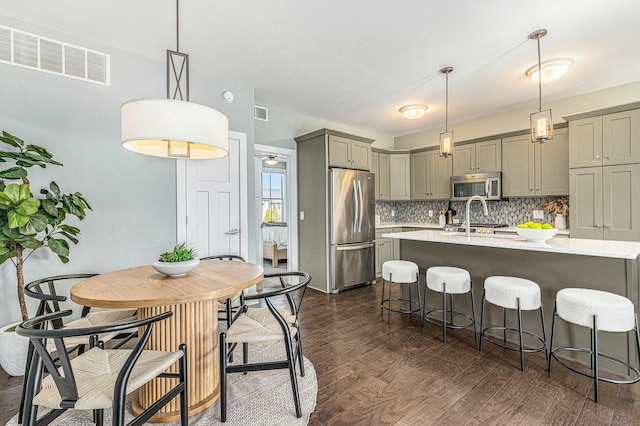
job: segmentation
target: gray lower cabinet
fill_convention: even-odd
[[[567,129],[555,129],[553,140],[542,144],[532,143],[528,133],[522,135],[502,139],[502,149],[503,171],[502,180],[504,197],[530,196],[563,195],[569,194],[568,144]]]
[[[394,240],[390,238],[383,238],[385,237],[376,239],[375,247],[376,263],[376,277],[382,276],[382,266],[385,262],[389,260],[393,260],[394,256]]]
[[[570,195],[571,199],[570,224],[572,238],[583,238],[628,241],[640,241],[640,173],[640,164],[570,169]]]

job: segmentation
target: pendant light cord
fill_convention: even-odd
[[[540,37],[538,37],[537,40],[538,63],[538,69],[539,89],[539,112],[542,111],[541,96],[542,79],[541,70],[541,63],[540,42]]]
[[[449,72],[446,72],[446,98],[445,117],[445,132],[448,132],[448,78]]]
[[[179,0],[176,0],[176,52],[180,53],[179,44]]]

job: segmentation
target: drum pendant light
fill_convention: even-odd
[[[189,55],[179,52],[179,0],[176,0],[176,51],[167,50],[167,99],[142,99],[125,102],[121,108],[121,144],[126,149],[146,155],[168,158],[203,159],[219,158],[228,155],[228,118],[220,112],[209,107],[189,102]]]
[[[542,78],[538,78],[539,92],[539,107],[538,112],[533,113],[530,115],[531,137],[533,143],[544,143],[549,140],[553,140],[553,125],[551,109],[542,111],[542,94],[541,90],[542,84]],[[538,65],[538,75],[540,75],[541,69],[540,41],[547,33],[547,29],[542,29],[532,32],[528,37],[537,41]]]
[[[448,79],[449,73],[453,72],[453,67],[449,66],[440,70],[440,72],[445,74],[446,78],[446,92],[445,115],[445,132],[440,134],[439,138],[440,156],[446,158],[452,155],[453,148],[454,142],[454,136],[453,131],[448,131]]]

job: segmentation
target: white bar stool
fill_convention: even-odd
[[[474,332],[474,337],[477,343],[476,328],[475,311],[472,285],[469,272],[462,268],[441,266],[427,268],[426,279],[424,290],[422,324],[424,329],[424,321],[443,327],[443,342],[446,343],[447,331],[447,327],[455,329],[462,329],[472,327]],[[465,294],[469,293],[471,297],[472,316],[459,312],[453,311],[453,294]],[[426,300],[427,288],[433,291],[443,293],[443,308],[424,312],[426,308]],[[466,317],[470,322],[466,324],[454,324],[454,315]],[[442,312],[442,323],[428,316],[431,314]],[[447,310],[447,294],[449,297],[449,307]],[[447,322],[447,313],[449,316],[449,322]]]
[[[543,351],[548,361],[547,344],[543,310],[541,302],[541,293],[539,285],[533,281],[521,278],[505,276],[492,276],[485,279],[481,311],[480,340],[479,351],[482,351],[483,339],[498,346],[520,352],[520,368],[524,372],[524,353],[539,352]],[[524,331],[522,325],[522,311],[539,310],[540,310],[543,338],[529,331]],[[484,328],[485,301],[503,308],[503,326],[493,326]],[[506,314],[507,309],[517,309],[518,325],[517,329],[507,327]],[[523,333],[540,340],[541,346],[533,348],[525,348],[523,340]],[[507,343],[507,331],[518,332],[519,345],[516,347]],[[492,330],[503,330],[503,342],[494,341],[486,332]]]
[[[633,303],[625,297],[604,291],[576,288],[567,288],[559,291],[556,296],[552,328],[550,351],[551,356],[548,361],[548,371],[551,372],[552,358],[568,369],[594,380],[594,400],[598,404],[598,384],[599,380],[619,384],[631,384],[640,381],[640,370],[621,360],[605,354],[598,352],[598,331],[617,332],[624,332],[635,331],[638,356],[640,360],[640,334],[638,328],[638,322]],[[556,319],[558,316],[567,322],[589,328],[591,332],[591,348],[564,347],[553,349]],[[608,359],[627,368],[632,373],[633,378],[629,380],[616,380],[608,378],[599,377],[599,356]],[[556,356],[557,352],[581,352],[590,354],[590,369],[592,373],[588,374],[570,366]]]
[[[421,312],[421,308],[419,288],[419,267],[413,262],[398,260],[384,262],[382,270],[383,281],[382,281],[381,304],[381,316],[384,310],[388,310],[388,324],[391,324],[391,312],[410,314],[412,313]],[[408,298],[392,298],[392,284],[409,284]],[[399,309],[393,309],[392,302],[408,303],[408,309],[402,309],[401,305]],[[418,300],[414,301],[412,297],[411,284],[415,284]],[[388,298],[385,300],[385,282],[389,281]]]

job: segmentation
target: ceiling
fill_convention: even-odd
[[[543,101],[563,98],[640,80],[639,28],[640,0],[531,0],[527,2],[508,0],[471,1],[415,0],[236,0],[232,1],[190,0],[180,2],[180,51],[191,54],[191,68],[255,88],[256,104],[280,107],[303,114],[396,136],[444,125],[445,78],[438,70],[451,64],[449,123],[453,123],[517,107],[537,108],[537,84],[524,76],[525,70],[537,62],[536,43],[526,37],[538,28],[547,28],[549,33],[541,42],[542,60],[558,57],[573,57],[576,63],[562,79],[543,85]],[[101,44],[164,61],[166,48],[175,49],[175,0],[112,0],[99,2],[82,0],[0,0],[0,14]],[[430,109],[421,119],[410,121],[403,118],[397,109],[409,103],[426,103]]]

